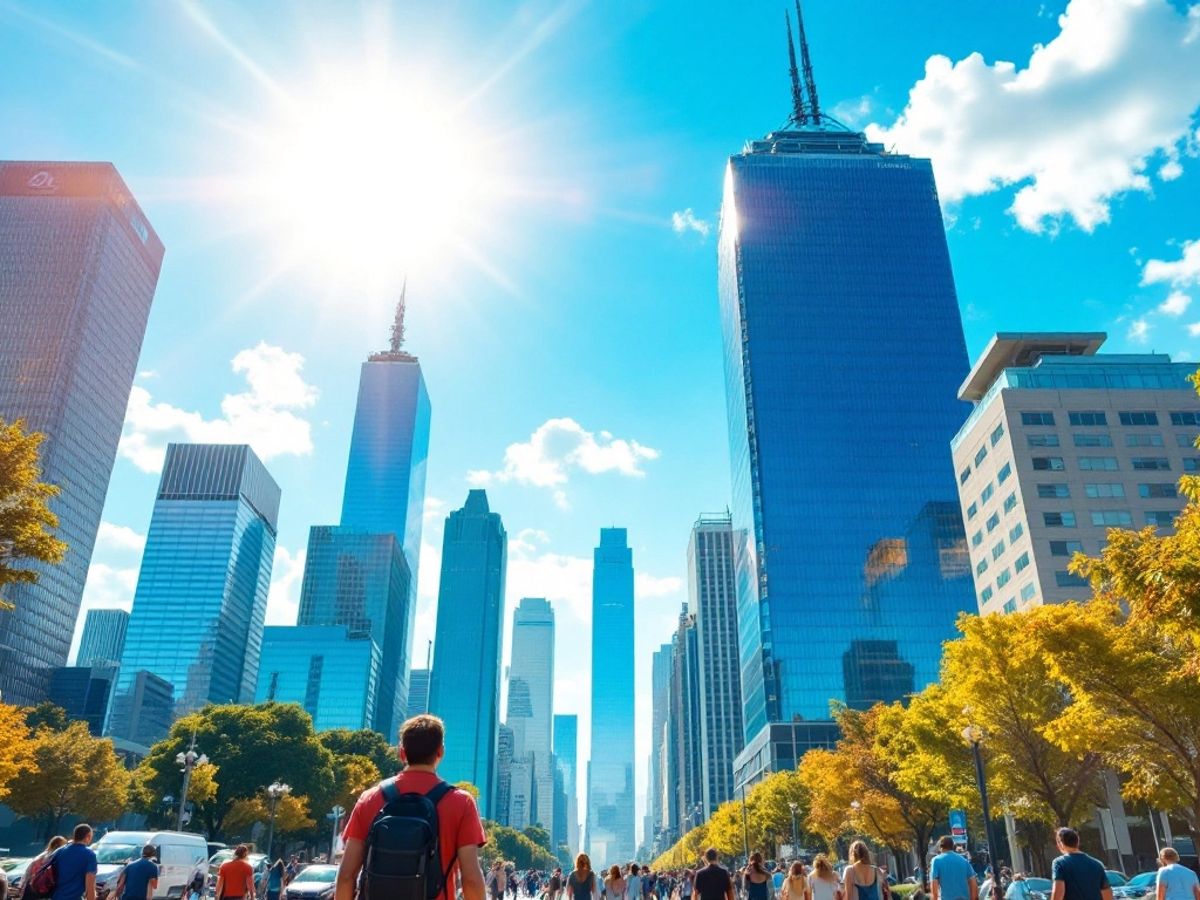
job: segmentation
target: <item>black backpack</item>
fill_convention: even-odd
[[[437,805],[453,788],[442,780],[428,794],[400,793],[391,778],[379,785],[386,804],[372,822],[366,841],[365,855],[358,895],[359,900],[436,900],[444,891],[454,862],[443,872],[441,864]]]

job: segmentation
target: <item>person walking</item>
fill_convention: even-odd
[[[1050,900],[1112,900],[1112,893],[1103,864],[1098,860],[1082,852],[1079,847],[1080,840],[1077,831],[1064,827],[1056,831],[1056,844],[1062,854],[1052,862],[1053,888]]]
[[[744,871],[743,878],[746,894],[746,900],[769,900],[771,893],[771,873],[764,867],[762,852],[755,851],[750,855],[749,862]]]
[[[27,885],[33,876],[52,855],[56,851],[63,846],[68,843],[66,838],[60,835],[56,835],[49,840],[44,850],[39,854],[26,866],[24,880]]]
[[[930,872],[931,894],[932,900],[979,900],[980,893],[976,873],[969,863],[956,849],[953,837],[947,835],[940,838],[937,845],[939,852],[932,860]]]
[[[547,886],[547,894],[548,900],[559,900],[563,887],[563,875],[561,867],[556,867],[553,871],[549,879]]]
[[[384,787],[399,793],[442,794],[437,805],[439,864],[445,875],[442,900],[456,900],[456,883],[460,877],[463,900],[484,900],[485,886],[479,860],[479,850],[487,841],[473,796],[466,791],[448,786],[436,773],[445,752],[445,728],[441,718],[423,713],[405,721],[400,730],[399,759],[404,767],[399,774],[363,792],[350,815],[343,832],[344,852],[337,874],[335,900],[354,900],[366,857],[366,842],[375,818],[387,805]]]
[[[590,858],[586,853],[579,853],[575,861],[575,868],[567,878],[567,900],[599,900],[599,893],[598,880],[592,870]]]
[[[506,884],[506,874],[505,874],[502,861],[496,860],[493,864],[486,879],[486,885],[488,896],[494,900],[503,900]]]
[[[610,869],[604,885],[606,900],[626,900],[626,882],[622,874],[619,866],[613,865]]]
[[[1192,870],[1181,865],[1179,853],[1172,847],[1164,847],[1159,853],[1159,861],[1161,865],[1156,878],[1156,900],[1200,900],[1200,880]]]
[[[783,883],[779,893],[780,900],[813,900],[811,890],[809,886],[803,863],[797,860],[792,863]]]
[[[234,856],[219,867],[214,900],[254,900],[255,895],[254,872],[248,861],[249,847],[240,843],[234,850]]]
[[[642,900],[642,896],[643,886],[641,872],[641,867],[635,863],[631,863],[629,869],[629,874],[626,880],[626,888],[628,900]]]
[[[120,900],[153,900],[153,895],[158,885],[159,867],[154,861],[158,849],[152,844],[145,844],[142,849],[140,859],[125,866],[121,872],[114,890],[114,896]]]
[[[845,900],[887,900],[883,887],[884,882],[880,872],[873,866],[870,850],[862,840],[855,840],[850,846],[848,854],[851,864],[846,867],[843,878],[843,888]]]
[[[809,900],[843,900],[844,894],[836,873],[828,857],[824,854],[818,854],[813,860],[813,870],[808,879]]]
[[[679,890],[680,900],[691,900],[693,892],[694,878],[692,871],[689,869],[685,869],[681,877],[679,884]]]
[[[733,882],[729,872],[718,863],[719,857],[716,848],[710,847],[705,852],[706,866],[698,871],[695,876],[693,893],[698,893],[701,900],[734,900]]]
[[[282,857],[278,857],[268,872],[266,890],[267,900],[280,900],[281,895],[285,885],[286,870]]]
[[[93,835],[92,826],[81,823],[74,828],[72,841],[63,845],[52,854],[56,871],[56,886],[51,896],[52,900],[80,900],[84,897],[88,900],[96,900],[96,876],[98,865],[96,854],[90,847]]]

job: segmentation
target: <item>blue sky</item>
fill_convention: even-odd
[[[602,525],[628,526],[638,577],[639,794],[649,747],[649,653],[668,637],[685,591],[685,549],[691,521],[728,503],[727,449],[715,281],[715,224],[726,156],[785,120],[789,101],[781,3],[657,2],[223,3],[0,3],[0,145],[6,158],[114,161],[168,248],[85,600],[92,606],[130,604],[164,444],[169,440],[250,440],[284,489],[269,622],[294,618],[308,525],[337,521],[359,363],[383,345],[398,284],[409,276],[409,349],[421,357],[434,408],[416,656],[431,635],[442,520],[474,483],[484,483],[510,534],[509,599],[547,595],[558,610],[557,706],[582,713],[580,751],[586,754],[591,551]],[[1108,349],[1200,356],[1200,216],[1196,110],[1200,100],[1200,9],[1167,0],[884,2],[877,0],[807,0],[806,18],[823,106],[902,151],[933,158],[971,355],[997,330],[1094,329],[1110,333]]]

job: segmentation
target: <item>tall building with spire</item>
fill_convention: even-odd
[[[450,782],[467,781],[477,786],[484,816],[502,822],[507,821],[513,756],[512,730],[501,758],[505,767],[503,791],[500,785],[502,774],[498,769],[498,738],[500,726],[500,683],[507,548],[507,538],[500,515],[490,510],[485,490],[475,488],[469,492],[463,507],[448,514],[444,530],[433,661],[429,689],[429,710],[446,723],[445,754],[438,771]]]
[[[588,770],[586,842],[588,855],[597,860],[632,860],[635,848],[634,757],[634,570],[625,528],[603,528],[594,555],[593,586],[591,755]]]
[[[370,720],[375,730],[392,739],[405,716],[415,620],[418,557],[420,547],[431,410],[419,361],[403,349],[405,332],[406,288],[400,296],[387,350],[371,354],[362,366],[346,476],[341,522],[336,526],[311,527],[300,604],[300,626],[347,626],[347,640],[372,640],[380,651],[375,708]]]
[[[726,169],[718,255],[735,535],[746,534],[736,550],[741,679],[746,745],[735,763],[735,789],[777,769],[794,767],[798,753],[833,739],[830,700],[894,701],[902,686],[918,688],[935,679],[942,641],[952,636],[956,614],[974,607],[969,580],[962,579],[963,529],[936,528],[937,552],[911,553],[907,543],[933,504],[954,503],[956,491],[948,444],[965,416],[965,406],[954,398],[969,368],[951,266],[931,163],[889,150],[839,123],[820,106],[803,19],[799,19],[800,66],[788,27],[792,106],[789,123],[731,156]],[[894,675],[911,669],[911,679],[862,677],[879,669],[884,650],[897,657],[885,666]]]

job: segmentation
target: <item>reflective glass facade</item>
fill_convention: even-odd
[[[102,734],[107,717],[116,677],[116,669],[111,666],[75,666],[55,669],[50,675],[47,699],[64,710],[71,721],[85,721],[91,734],[98,736]]]
[[[275,702],[299,704],[312,716],[316,731],[340,728],[355,730],[371,727],[378,686],[381,656],[378,646],[368,637],[352,637],[346,626],[270,626],[265,628],[254,703]]]
[[[6,596],[17,608],[0,612],[0,691],[8,703],[33,704],[45,698],[50,670],[66,663],[147,320],[163,256],[162,245],[113,166],[106,163],[48,163],[0,162],[0,377],[0,418],[24,420],[27,427],[47,435],[41,449],[43,478],[63,489],[49,504],[59,519],[58,534],[70,547],[64,561],[56,566],[21,563],[39,572],[39,583],[8,586]]]
[[[245,445],[170,444],[152,516],[126,636],[110,731],[117,737],[133,740],[128,705],[138,672],[148,671],[172,686],[175,717],[208,704],[250,702],[254,695],[276,538],[280,490],[252,449]]]
[[[118,609],[92,609],[87,612],[76,661],[76,666],[118,666],[122,654],[129,617],[128,611]]]
[[[594,553],[592,624],[592,657],[591,756],[588,775],[587,822],[586,840],[588,854],[597,861],[632,860],[635,850],[634,758],[634,646],[634,570],[625,528],[605,528],[600,531],[600,542]]]
[[[553,833],[554,772],[551,760],[553,701],[555,621],[553,609],[544,598],[523,598],[513,615],[513,635],[508,673],[508,704],[505,722],[514,732],[514,759],[527,761],[531,768],[533,792],[526,822],[510,813],[510,825],[518,830],[534,823]]]
[[[747,744],[771,722],[828,719],[830,700],[892,700],[936,678],[942,640],[952,636],[956,613],[974,608],[969,575],[964,572],[965,538],[948,513],[957,496],[948,443],[968,411],[955,395],[969,368],[935,183],[929,161],[886,152],[860,134],[817,129],[773,134],[730,159],[726,175],[719,247],[719,279],[732,470],[733,526],[749,534],[738,550],[739,640]]]
[[[345,626],[352,638],[370,638],[378,645],[381,656],[372,727],[390,739],[394,738],[404,717],[415,617],[410,575],[398,537],[391,533],[367,533],[345,527],[313,526],[310,531],[298,618],[299,626]],[[365,680],[358,687],[363,694],[370,692]]]
[[[509,804],[508,791],[500,791],[497,757],[498,730],[500,726],[500,688],[507,539],[500,515],[490,511],[485,490],[470,490],[463,508],[451,512],[445,523],[443,540],[433,666],[430,684],[430,711],[446,722],[445,755],[438,771],[449,781],[468,781],[478,787],[483,815],[504,822]],[[507,759],[511,763],[512,747],[510,742]]]
[[[563,790],[566,796],[565,822],[556,829],[574,853],[579,849],[578,809],[577,794],[578,789],[577,754],[578,716],[573,714],[556,714],[553,718],[553,749],[557,769],[562,774]]]

